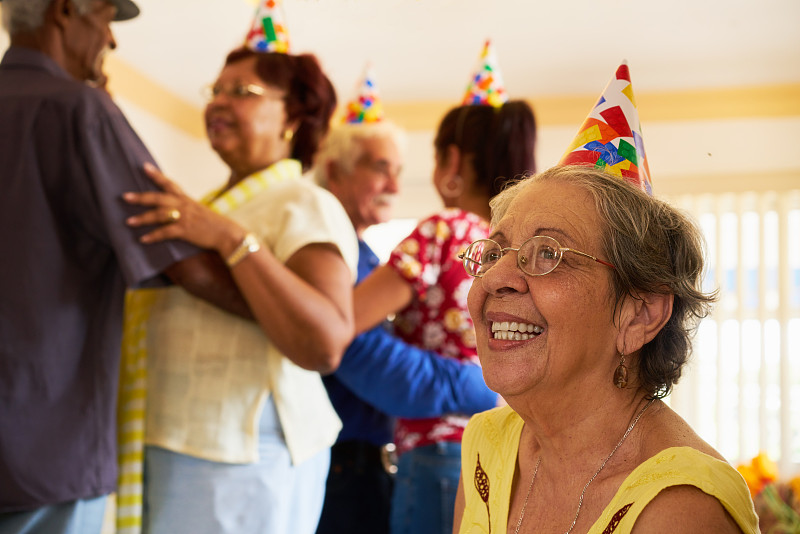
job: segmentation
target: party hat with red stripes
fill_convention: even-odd
[[[375,78],[373,70],[369,64],[365,69],[364,75],[359,85],[356,97],[349,102],[345,111],[343,122],[348,123],[371,123],[380,122],[384,117],[384,113],[377,86],[375,82]]]
[[[488,39],[484,45],[475,74],[471,78],[461,105],[490,105],[494,107],[499,107],[509,100],[505,89],[492,44]]]
[[[288,53],[289,47],[289,38],[279,0],[261,0],[258,6],[252,23],[246,37],[245,46],[257,52],[271,52]]]
[[[561,165],[573,165],[578,164],[593,165],[630,182],[652,195],[652,186],[637,108],[633,93],[628,66],[624,60],[581,127],[559,163]]]

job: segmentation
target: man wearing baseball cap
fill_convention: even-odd
[[[154,188],[142,169],[154,159],[106,92],[97,88],[106,82],[102,69],[104,53],[117,47],[109,23],[134,18],[140,11],[131,0],[3,0],[0,6],[4,28],[9,32],[11,45],[0,63],[0,244],[3,250],[0,265],[0,534],[100,534],[108,495],[117,489],[116,410],[125,287],[147,287],[166,284],[163,274],[193,293],[231,311],[245,315],[249,312],[237,292],[207,276],[220,258],[175,240],[155,245],[140,245],[139,234],[125,225],[125,219],[134,213],[121,199],[122,192]],[[164,222],[178,220],[180,213],[164,212]]]

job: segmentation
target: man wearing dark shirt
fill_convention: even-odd
[[[0,268],[0,533],[100,533],[107,495],[115,490],[117,481],[115,416],[124,294],[126,287],[163,285],[162,272],[194,293],[235,312],[248,313],[225,271],[209,271],[219,260],[193,247],[177,242],[143,246],[123,221],[135,212],[120,199],[123,191],[153,189],[142,167],[153,159],[108,94],[95,87],[103,84],[102,58],[105,51],[116,47],[109,22],[134,18],[140,10],[129,0],[5,0],[2,5],[3,23],[12,41],[0,64],[0,241],[4,250]],[[180,213],[164,213],[164,223],[179,217]],[[221,285],[209,285],[214,276],[223,276]]]
[[[387,534],[389,527],[389,511],[393,482],[383,463],[382,448],[393,438],[393,417],[434,417],[453,412],[473,414],[496,406],[497,396],[486,387],[479,367],[406,344],[380,326],[357,337],[346,352],[336,373],[322,378],[333,405],[344,424],[331,452],[331,465],[323,510],[317,534]],[[402,132],[390,122],[346,124],[333,128],[317,156],[316,176],[319,183],[330,190],[342,203],[359,238],[358,283],[379,265],[379,259],[362,238],[368,226],[388,221],[399,190]]]

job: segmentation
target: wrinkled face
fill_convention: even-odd
[[[333,176],[329,183],[329,189],[339,199],[349,216],[357,233],[361,233],[371,225],[387,222],[391,219],[393,206],[399,192],[399,176],[403,162],[397,147],[390,137],[375,137],[354,141],[361,146],[360,155],[356,160],[350,176],[340,175]]]
[[[481,278],[475,278],[469,294],[469,310],[475,325],[479,354],[487,386],[508,398],[535,388],[559,398],[574,389],[584,388],[599,379],[611,384],[610,364],[616,356],[616,330],[612,323],[612,302],[609,268],[576,254],[565,253],[559,265],[550,273],[543,276],[528,276],[518,268],[516,252],[508,252]],[[504,247],[516,247],[535,234],[554,237],[562,247],[572,247],[593,255],[601,255],[600,220],[590,196],[574,185],[552,181],[545,183],[532,183],[520,192],[490,237]]]
[[[211,145],[230,168],[245,169],[251,172],[265,168],[279,160],[288,157],[291,145],[283,138],[287,117],[284,99],[285,91],[266,84],[255,72],[257,57],[247,57],[224,67],[214,84],[216,94],[206,107],[205,114],[206,131]],[[251,84],[263,90],[263,95],[237,90]]]
[[[74,12],[72,22],[65,27],[64,45],[65,63],[68,71],[77,79],[84,81],[101,81],[104,77],[102,70],[104,56],[107,51],[116,47],[115,41],[109,25],[116,14],[116,7],[102,0],[96,0],[92,5],[88,13],[84,15]]]

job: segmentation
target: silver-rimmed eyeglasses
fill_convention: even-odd
[[[481,239],[470,244],[464,252],[458,255],[463,261],[464,268],[469,275],[475,277],[481,277],[507,253],[511,251],[517,252],[517,263],[520,269],[525,273],[532,276],[540,276],[548,274],[554,270],[560,263],[564,252],[571,252],[589,258],[598,263],[615,269],[614,265],[589,254],[578,250],[561,246],[557,240],[551,237],[538,235],[530,238],[524,242],[517,248],[500,246],[497,242],[490,239]]]
[[[250,96],[263,96],[266,92],[265,88],[255,84],[239,84],[229,87],[213,84],[211,84],[202,88],[201,93],[204,98],[210,102],[215,98],[222,94],[238,99]]]

